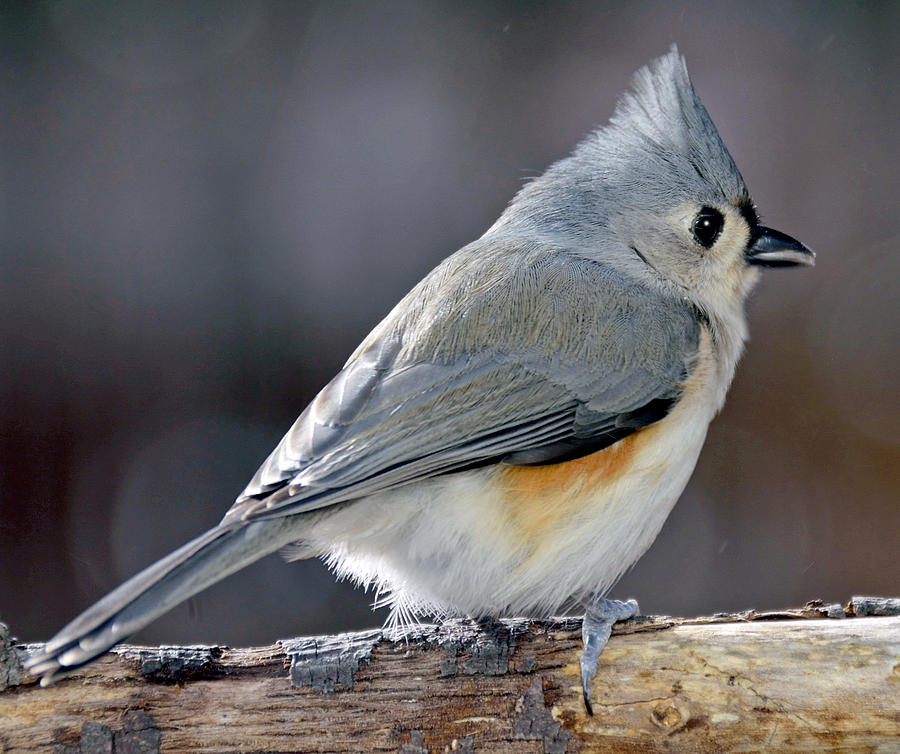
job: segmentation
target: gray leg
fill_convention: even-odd
[[[623,602],[598,596],[593,598],[587,606],[583,621],[582,634],[584,649],[580,660],[584,700],[588,714],[593,715],[590,694],[590,683],[597,672],[599,657],[610,637],[613,624],[619,621],[626,620],[638,614],[639,608],[637,602],[633,599]]]

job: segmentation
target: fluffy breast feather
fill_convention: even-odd
[[[524,540],[539,541],[576,515],[587,499],[595,494],[598,488],[608,486],[627,473],[640,449],[651,437],[641,430],[600,451],[567,462],[538,466],[501,466],[492,481],[493,491],[505,511],[511,525]]]

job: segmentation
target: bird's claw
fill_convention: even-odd
[[[583,620],[582,628],[583,650],[580,661],[582,678],[583,697],[588,714],[593,715],[590,693],[590,684],[597,672],[599,657],[610,637],[613,624],[633,617],[639,613],[638,603],[632,599],[625,601],[611,600],[601,597],[595,597],[588,605]]]

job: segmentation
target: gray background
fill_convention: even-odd
[[[793,605],[814,597],[844,601],[853,593],[900,593],[898,421],[900,221],[897,209],[900,3],[729,3],[287,3],[6,2],[0,9],[0,615],[22,639],[44,639],[109,588],[217,521],[279,437],[370,328],[441,258],[484,232],[525,179],[540,172],[609,115],[634,70],[678,42],[698,89],[740,167],[767,224],[799,237],[820,253],[815,270],[768,271],[750,303],[752,339],[722,416],[714,422],[694,477],[654,547],[613,593],[638,596],[645,612],[691,613]],[[284,565],[275,555],[181,606],[137,637],[150,642],[265,643],[279,637],[380,624],[367,595],[333,579],[319,562]]]

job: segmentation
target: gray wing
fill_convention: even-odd
[[[676,398],[698,344],[699,322],[693,308],[622,279],[605,266],[552,250],[514,248],[516,265],[499,253],[451,257],[413,290],[369,337],[341,371],[307,407],[227,514],[226,519],[288,515],[337,503],[424,478],[490,462],[533,464],[556,462],[597,450],[664,416]]]

